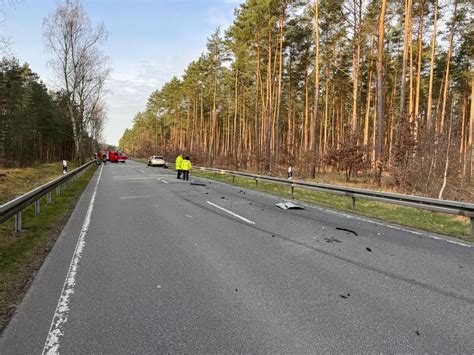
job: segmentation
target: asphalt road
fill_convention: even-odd
[[[95,175],[54,247],[0,339],[0,354],[78,353],[141,354],[154,353],[366,353],[371,352],[450,353],[474,353],[474,248],[445,239],[313,206],[305,206],[306,210],[280,210],[275,206],[281,199],[223,184],[200,179],[206,186],[198,186],[176,179],[172,172],[130,161],[125,164],[108,164]]]

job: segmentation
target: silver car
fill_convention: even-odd
[[[168,167],[166,162],[162,156],[151,156],[148,160],[148,166],[155,166],[167,168]]]

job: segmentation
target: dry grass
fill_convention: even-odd
[[[22,168],[0,169],[0,204],[6,203],[14,198],[50,181],[62,175],[62,162],[54,162],[56,163],[44,164],[39,164],[32,167]],[[68,162],[68,167],[69,171],[77,167],[77,164],[73,162]]]

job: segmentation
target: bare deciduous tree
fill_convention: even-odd
[[[75,157],[80,158],[82,152],[82,140],[85,133],[92,134],[97,131],[97,122],[91,122],[98,117],[95,113],[100,105],[101,99],[105,92],[105,82],[108,76],[109,70],[107,66],[107,59],[99,49],[99,45],[105,40],[106,34],[103,25],[94,26],[83,9],[80,0],[68,0],[60,4],[54,12],[44,19],[44,39],[47,47],[53,56],[51,63],[59,81],[61,89],[65,92],[68,99],[68,115],[72,123],[75,146]]]
[[[6,21],[6,17],[5,10],[6,5],[13,7],[21,2],[20,0],[0,0],[0,28],[1,26],[2,28]],[[11,44],[10,39],[6,36],[4,34],[0,33],[0,54],[4,56],[9,54],[9,48]]]

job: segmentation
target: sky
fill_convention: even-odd
[[[126,128],[131,128],[134,116],[145,108],[149,95],[175,76],[180,77],[190,62],[198,58],[206,49],[207,38],[219,27],[224,30],[233,22],[234,10],[244,0],[82,0],[86,12],[94,24],[103,23],[108,33],[107,40],[102,46],[103,53],[109,58],[111,72],[108,82],[108,92],[105,98],[107,109],[107,120],[104,132],[105,143],[116,145]],[[21,63],[26,62],[52,90],[55,86],[55,75],[47,63],[52,57],[44,47],[42,21],[59,5],[59,0],[20,0],[15,6],[4,6],[5,20],[0,29],[3,36],[9,38],[11,44],[10,51]]]

